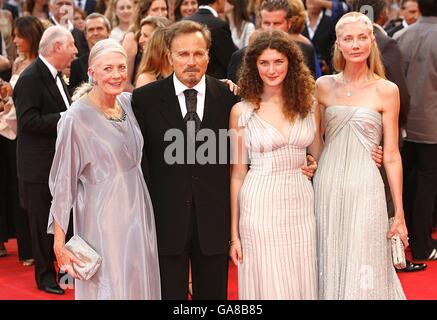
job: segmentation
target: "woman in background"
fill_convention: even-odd
[[[27,16],[29,15],[34,16],[41,20],[48,20],[49,18],[49,0],[27,0],[24,2],[23,11],[23,16]]]
[[[38,18],[31,16],[25,16],[16,19],[13,29],[13,40],[17,48],[18,56],[14,62],[12,68],[12,75],[9,83],[5,83],[1,86],[7,94],[5,98],[5,105],[7,109],[0,113],[0,122],[2,126],[1,134],[5,135],[9,140],[4,139],[3,144],[2,159],[6,163],[1,167],[6,170],[6,174],[3,180],[6,184],[6,190],[0,194],[6,198],[0,201],[6,210],[14,216],[15,229],[17,238],[18,250],[19,258],[24,266],[30,266],[34,264],[31,242],[29,224],[28,218],[26,213],[20,206],[18,198],[18,187],[16,161],[16,121],[15,108],[12,99],[13,89],[18,78],[22,71],[34,61],[38,55],[38,49],[40,40],[44,31],[44,27]]]
[[[85,20],[87,15],[85,11],[80,8],[75,6],[74,9],[74,14],[73,23],[76,28],[82,31],[84,31],[85,27]]]
[[[248,45],[250,36],[255,30],[255,25],[251,21],[250,17],[247,10],[247,4],[245,0],[227,0],[225,6],[225,16],[230,28],[233,42],[240,50]]]
[[[180,20],[185,17],[193,15],[198,9],[198,4],[197,0],[176,0],[174,10],[174,14],[175,20],[176,22]]]
[[[126,34],[122,44],[126,51],[128,58],[128,80],[126,84],[126,91],[132,91],[137,69],[139,64],[141,60],[142,52],[142,47],[139,47],[139,42],[141,34],[145,31],[145,35],[150,34],[150,28],[146,26],[145,30],[142,30],[144,26],[142,23],[144,18],[149,17],[151,2],[150,0],[143,1],[145,2],[140,2],[137,8],[136,13],[133,24],[131,26],[128,33]],[[166,18],[162,16],[153,16],[159,19],[157,20],[151,20],[150,26],[164,24],[168,24],[161,21]]]
[[[166,28],[157,28],[148,42],[140,64],[138,69],[137,78],[135,82],[135,88],[139,87],[154,81],[162,79],[170,75],[173,71],[173,69],[168,58],[168,50],[165,39],[166,32]]]
[[[134,10],[134,6],[132,0],[110,0],[109,6],[105,15],[111,23],[112,27],[110,38],[114,39],[120,43],[123,41],[124,37],[130,26],[132,21]]]

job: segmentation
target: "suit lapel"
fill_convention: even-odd
[[[166,89],[162,91],[161,100],[163,104],[159,107],[159,111],[166,120],[167,120],[171,127],[176,128],[180,128],[178,129],[184,130],[184,123],[179,103],[178,99],[175,93],[175,88],[173,82],[173,73],[172,75],[163,80]]]
[[[197,14],[202,15],[209,15],[214,17],[213,13],[210,10],[202,8],[203,9],[199,9],[197,12]]]
[[[67,110],[63,99],[58,87],[57,86],[55,80],[47,67],[42,61],[41,59],[37,58],[37,65],[40,70],[40,72],[43,84],[45,85],[49,93],[53,98],[54,99],[59,110],[63,111]]]

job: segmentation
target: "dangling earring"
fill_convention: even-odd
[[[97,81],[94,80],[90,74],[88,74],[88,84],[93,85],[97,85]]]

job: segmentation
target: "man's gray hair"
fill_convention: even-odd
[[[65,27],[59,26],[51,26],[45,30],[40,41],[39,48],[39,53],[44,56],[50,56],[53,51],[55,43],[60,43],[65,44],[67,41],[68,34],[72,34]]]
[[[106,27],[109,33],[111,30],[111,24],[108,18],[105,16],[99,13],[94,12],[87,16],[85,20],[85,23],[88,21],[93,19],[102,18]],[[86,30],[86,23],[85,26],[85,32]]]
[[[56,5],[55,4],[57,0],[50,0],[50,2],[48,2],[52,5]],[[72,3],[74,7],[74,0],[70,0]]]

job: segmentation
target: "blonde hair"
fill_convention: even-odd
[[[119,53],[127,59],[127,55],[125,50],[120,43],[115,40],[111,38],[98,41],[92,48],[90,52],[88,62],[88,66],[92,66],[95,62],[97,58],[105,54],[112,53]],[[94,81],[89,81],[81,85],[76,89],[71,100],[75,101],[84,95],[91,91],[94,86]]]
[[[120,0],[108,0],[108,5],[105,11],[104,16],[109,20],[111,24],[111,28],[114,28],[119,25],[120,21],[116,14],[116,9],[117,5]],[[132,20],[135,13],[135,6],[133,0],[130,0],[130,1],[132,5],[133,13],[131,18]]]
[[[346,24],[350,23],[361,22],[365,24],[374,40],[371,45],[369,57],[367,59],[367,65],[370,71],[382,78],[386,79],[384,67],[381,58],[379,49],[373,35],[373,25],[370,19],[365,15],[361,13],[357,12],[351,12],[342,16],[337,23],[335,27],[336,36],[338,41],[340,32],[342,31]],[[337,42],[334,47],[333,62],[333,66],[336,71],[340,72],[344,70],[346,63],[346,61],[341,51],[339,50]]]
[[[149,73],[154,74],[157,79],[162,78],[166,76],[165,71],[169,70],[171,66],[167,54],[168,49],[165,40],[167,28],[160,28],[158,27],[153,33],[142,56],[142,57],[135,79],[135,83],[139,76],[144,73]]]

